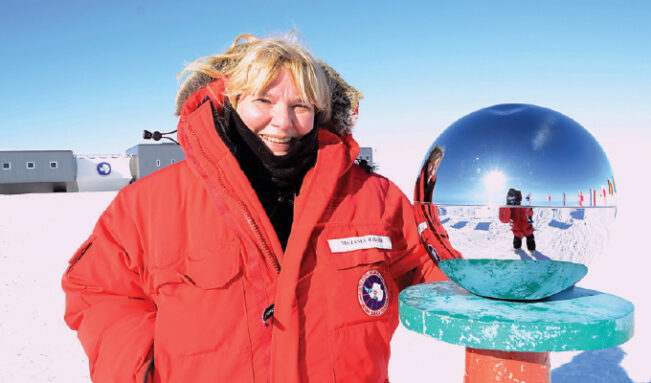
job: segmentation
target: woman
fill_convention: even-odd
[[[291,382],[307,381],[386,382],[390,338],[398,323],[398,291],[407,284],[441,276],[419,244],[411,206],[396,186],[381,176],[369,174],[354,163],[360,148],[350,135],[360,93],[299,46],[287,41],[240,36],[224,54],[202,58],[186,68],[189,73],[177,95],[178,137],[187,158],[123,188],[99,220],[93,232],[72,259],[62,281],[67,296],[65,320],[78,334],[89,358],[92,380],[98,382]]]

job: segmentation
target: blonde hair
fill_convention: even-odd
[[[438,159],[440,159],[444,156],[445,148],[438,145],[435,145],[431,150],[429,154],[427,159],[428,163],[432,163]]]
[[[187,73],[194,72],[202,73],[216,79],[221,78],[225,79],[225,93],[233,106],[237,107],[240,96],[247,94],[258,95],[264,91],[275,79],[282,68],[288,70],[301,97],[302,101],[314,105],[316,112],[317,121],[324,122],[330,119],[331,111],[331,100],[330,89],[323,69],[316,59],[304,48],[294,41],[295,37],[291,34],[283,39],[277,38],[267,38],[259,39],[246,33],[237,37],[227,51],[221,54],[202,57],[189,64],[179,75],[180,77]]]

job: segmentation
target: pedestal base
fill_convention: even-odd
[[[524,382],[547,383],[551,383],[550,370],[550,359],[549,352],[513,352],[476,349],[468,347],[466,347],[465,372],[464,383],[516,382]]]

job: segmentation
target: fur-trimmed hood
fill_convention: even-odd
[[[359,101],[363,96],[357,89],[351,86],[342,79],[338,73],[324,62],[317,60],[323,69],[330,89],[331,97],[331,116],[330,121],[326,122],[323,127],[340,136],[351,133],[353,127],[356,121]],[[205,87],[216,79],[206,74],[195,71],[188,75],[181,85],[176,97],[176,115],[180,116],[184,102],[195,92]],[[224,71],[231,68],[237,63],[230,59],[226,59],[212,63],[217,70]]]

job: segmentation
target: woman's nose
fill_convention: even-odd
[[[289,106],[279,103],[273,108],[272,113],[272,118],[271,125],[279,128],[285,130],[292,128],[292,121],[293,117],[291,108]]]

